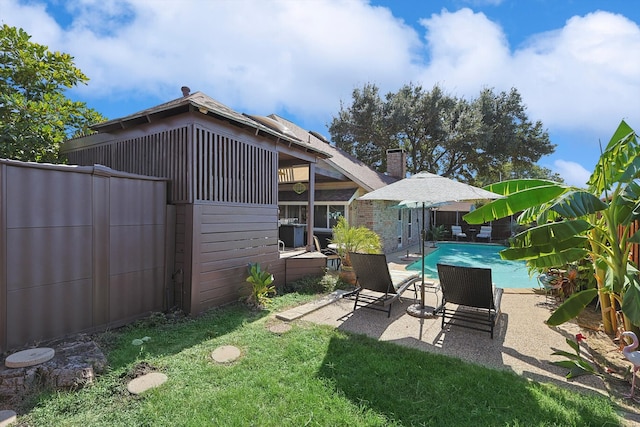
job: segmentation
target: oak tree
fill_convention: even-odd
[[[414,173],[425,171],[476,184],[484,184],[498,181],[502,176],[512,178],[534,177],[560,179],[558,175],[535,164],[541,157],[553,153],[555,148],[541,122],[530,122],[520,95],[515,88],[508,92],[494,93],[493,89],[483,89],[477,99],[468,100],[447,94],[437,84],[428,92],[418,85],[407,84],[394,93],[389,93],[382,98],[375,84],[367,84],[361,89],[355,89],[352,94],[352,105],[342,103],[338,115],[332,119],[329,129],[332,139],[338,147],[366,162],[381,172],[386,171],[386,150],[390,148],[403,148],[407,153],[408,171]]]

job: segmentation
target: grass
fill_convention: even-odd
[[[20,424],[32,426],[410,426],[475,426],[479,425],[550,426],[620,425],[615,405],[605,397],[575,393],[552,385],[530,381],[511,373],[480,367],[454,358],[432,354],[305,322],[296,322],[290,331],[280,335],[270,332],[268,326],[275,321],[268,311],[253,312],[240,303],[208,312],[200,317],[174,320],[158,316],[104,336],[109,339],[109,371],[99,377],[93,386],[73,392],[42,393],[30,403],[28,413],[19,417]],[[168,375],[168,382],[139,396],[129,395],[125,384],[140,362],[145,362]],[[209,356],[219,345],[235,345],[243,351],[240,359],[228,365],[216,365]],[[310,300],[311,295],[289,294],[275,299],[270,312]],[[132,345],[131,341],[146,336],[152,337],[142,346]]]

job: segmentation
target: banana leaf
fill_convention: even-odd
[[[588,182],[589,190],[595,194],[601,194],[607,190],[613,183],[620,182],[628,182],[628,176],[627,172],[628,166],[634,164],[637,157],[637,141],[634,130],[623,120],[618,127],[601,156]]]
[[[554,240],[558,241],[562,241],[582,235],[593,227],[590,223],[581,219],[573,220],[558,222],[544,224],[539,226],[530,228],[516,235],[513,240],[513,246],[518,247],[527,247],[544,245],[548,244]]]
[[[597,296],[598,292],[597,288],[592,288],[578,292],[573,294],[559,307],[556,310],[549,318],[546,323],[551,326],[557,326],[566,322],[575,317]]]
[[[564,251],[564,250],[585,248],[588,240],[585,236],[576,236],[564,240],[552,239],[546,244],[534,246],[518,247],[513,247],[502,250],[500,253],[501,258],[505,260],[526,260],[547,254],[551,254]]]
[[[553,182],[552,184],[540,186],[540,185],[513,193],[501,199],[497,199],[463,216],[463,219],[470,224],[480,224],[518,213],[523,210],[549,202],[568,190],[568,187]],[[523,185],[529,180],[520,180]]]
[[[551,209],[556,212],[561,216],[565,218],[576,218],[607,209],[609,206],[604,202],[594,195],[584,190],[570,190],[559,197],[557,202],[552,205]]]
[[[623,312],[631,322],[633,325],[640,325],[640,285],[637,274],[633,274],[630,278],[630,282],[625,293],[624,294],[621,308]]]
[[[559,252],[540,256],[537,258],[531,259],[527,261],[528,267],[534,267],[537,269],[541,269],[561,266],[569,263],[576,262],[586,257],[589,253],[586,249],[578,248],[573,248]]]
[[[507,196],[521,191],[544,186],[557,185],[558,183],[549,180],[535,179],[517,179],[515,180],[508,180],[495,183],[483,187],[483,189],[505,196]]]

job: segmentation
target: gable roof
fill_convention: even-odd
[[[311,151],[320,157],[324,157],[328,155],[325,151],[300,139],[293,134],[273,123],[271,119],[260,116],[253,116],[237,112],[203,93],[198,91],[192,94],[178,98],[162,104],[137,112],[127,116],[92,125],[90,129],[103,133],[132,127],[191,111],[196,111],[228,122],[233,125],[243,128],[255,129],[256,133],[262,132],[306,151]]]
[[[330,157],[320,161],[326,163],[366,190],[372,191],[383,187],[399,180],[398,178],[378,172],[358,159],[352,156],[343,150],[332,145],[320,133],[305,130],[294,123],[283,118],[275,114],[270,114],[269,117],[283,124],[301,140],[306,142],[317,149],[328,153]]]

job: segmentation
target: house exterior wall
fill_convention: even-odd
[[[157,123],[150,123],[107,134],[92,135],[84,140],[73,141],[63,149],[70,163],[89,165],[99,163],[124,171],[168,178],[171,182],[169,200],[176,205],[175,264],[172,269],[175,291],[172,296],[177,306],[189,313],[196,314],[210,307],[238,300],[246,288],[246,267],[249,262],[259,262],[274,273],[277,283],[284,283],[284,260],[280,260],[278,248],[277,178],[278,168],[278,147],[276,141],[264,138],[198,113],[190,112],[167,118]]]
[[[166,199],[166,181],[115,173],[105,168],[77,168],[0,160],[0,302],[0,352],[26,343],[109,326],[118,326],[163,308],[163,291],[168,283],[165,273]]]
[[[365,226],[378,234],[382,244],[382,249],[384,253],[388,253],[396,251],[400,248],[406,248],[420,243],[420,232],[422,220],[418,209],[412,209],[411,238],[408,234],[406,210],[403,214],[402,221],[402,243],[400,247],[398,244],[398,218],[399,210],[392,207],[398,202],[383,201],[357,200],[353,205],[351,211],[351,218],[353,218],[352,226]]]

